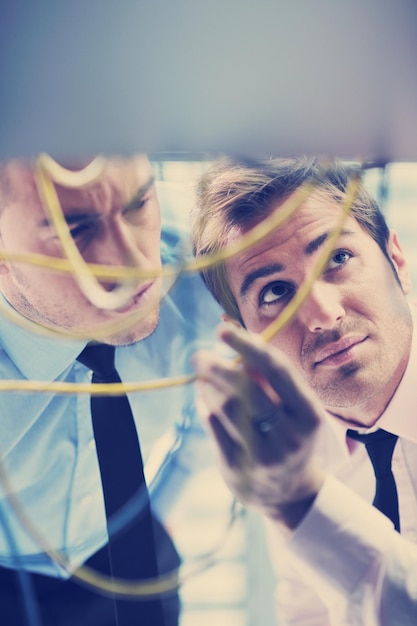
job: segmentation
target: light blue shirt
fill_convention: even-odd
[[[67,556],[73,568],[81,564],[107,542],[106,522],[100,477],[91,420],[90,399],[87,394],[65,395],[47,393],[0,392],[0,456],[16,496],[51,547]],[[151,487],[152,506],[157,514],[163,519],[184,481],[194,469],[211,462],[211,452],[195,413],[193,383],[154,391],[133,392],[129,396],[146,465],[145,471]],[[116,348],[116,366],[123,381],[144,381],[194,373],[190,358],[197,347],[213,345],[214,327],[220,322],[220,309],[207,292],[199,275],[181,275],[162,303],[158,328],[150,337],[133,345]],[[0,312],[0,375],[2,379],[87,382],[91,379],[91,372],[75,360],[86,342],[41,335],[18,325]],[[0,565],[11,567],[18,565],[32,571],[59,576],[66,575],[43,551],[15,514],[4,490],[0,485]],[[174,262],[181,243],[178,234],[171,229],[163,232],[162,257],[164,262]],[[3,299],[2,309],[17,315]]]

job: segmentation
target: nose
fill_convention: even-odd
[[[104,248],[104,253],[108,258],[106,264],[113,265],[126,265],[130,266],[135,265],[138,260],[139,250],[137,236],[137,232],[133,230],[131,226],[122,219],[115,219],[108,227],[106,234],[106,240]]]
[[[137,234],[132,233],[133,229],[121,219],[115,219],[111,223],[106,225],[102,236],[96,243],[94,253],[93,251],[94,259],[92,262],[104,265],[117,267],[121,266],[134,267],[141,267],[141,259],[140,246],[137,238]],[[110,281],[104,281],[100,280],[100,282],[107,291],[111,291],[121,284],[120,280]]]
[[[312,332],[319,332],[325,330],[331,330],[341,322],[345,316],[345,310],[342,304],[339,290],[337,286],[317,280],[313,285],[308,296],[300,308],[299,313],[299,320]]]

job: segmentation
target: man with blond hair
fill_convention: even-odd
[[[215,441],[226,481],[237,497],[266,516],[271,552],[278,579],[277,596],[279,625],[340,626],[413,625],[417,617],[417,545],[417,434],[415,417],[417,368],[416,312],[406,299],[411,289],[407,265],[396,234],[389,229],[378,206],[361,185],[349,201],[358,173],[337,163],[321,168],[315,158],[250,160],[219,158],[200,182],[193,218],[193,239],[196,258],[234,249],[234,253],[201,270],[204,281],[224,310],[224,319],[231,323],[220,330],[220,337],[238,354],[238,360],[203,351],[195,361],[200,384],[200,413]],[[288,309],[308,282],[310,289],[285,325],[266,343],[261,335]],[[266,218],[278,217],[292,204],[298,208],[277,228],[272,227],[248,247],[247,238]],[[325,267],[313,281],[315,269],[324,251],[328,255]],[[331,237],[336,228],[341,230],[334,242]]]

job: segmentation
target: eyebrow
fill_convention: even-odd
[[[135,208],[138,203],[142,200],[145,195],[151,188],[154,184],[155,180],[154,176],[150,176],[147,182],[142,185],[136,192],[130,201],[123,207],[123,211],[127,211],[130,209]]]
[[[317,237],[306,245],[304,249],[304,253],[306,256],[310,256],[318,250],[324,243],[329,237],[332,233],[332,231],[327,231]],[[354,235],[353,231],[347,230],[342,230],[339,236],[346,235]]]
[[[257,269],[250,273],[246,275],[241,285],[240,290],[240,295],[243,299],[248,292],[251,286],[257,279],[269,276],[276,273],[281,272],[284,268],[283,264],[278,263],[274,263]]]
[[[260,278],[267,277],[276,273],[282,272],[286,267],[280,263],[273,263],[256,269],[246,275],[241,284],[239,292],[241,298],[245,297],[253,283]],[[331,230],[320,235],[307,244],[304,249],[304,255],[310,256],[320,248],[329,237],[331,234]],[[354,235],[353,231],[347,230],[342,230],[340,235]]]
[[[64,213],[64,218],[68,226],[86,221],[97,220],[100,218],[100,214],[93,210],[89,211],[88,209],[83,212],[76,212],[75,208],[71,209],[68,209],[68,213]],[[142,185],[137,190],[132,198],[127,204],[123,206],[123,212],[127,211],[133,208],[142,200],[144,196],[154,184],[155,180],[154,176],[150,176],[150,178]],[[48,227],[52,225],[52,219],[46,215],[38,224],[42,227]]]

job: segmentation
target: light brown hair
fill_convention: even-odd
[[[282,201],[307,181],[312,181],[315,185],[314,194],[327,197],[341,204],[346,196],[347,187],[353,171],[339,163],[323,169],[316,158],[301,157],[297,158],[239,159],[224,156],[215,161],[205,175],[200,179],[197,189],[197,200],[191,216],[192,239],[195,257],[213,254],[227,245],[228,237],[233,228],[249,229],[270,215],[273,206]],[[376,242],[393,267],[387,252],[387,244],[389,232],[385,219],[376,202],[361,185],[351,210],[351,215]],[[201,275],[207,287],[228,315],[242,322],[239,310],[230,288],[224,263],[219,262],[201,271]]]

